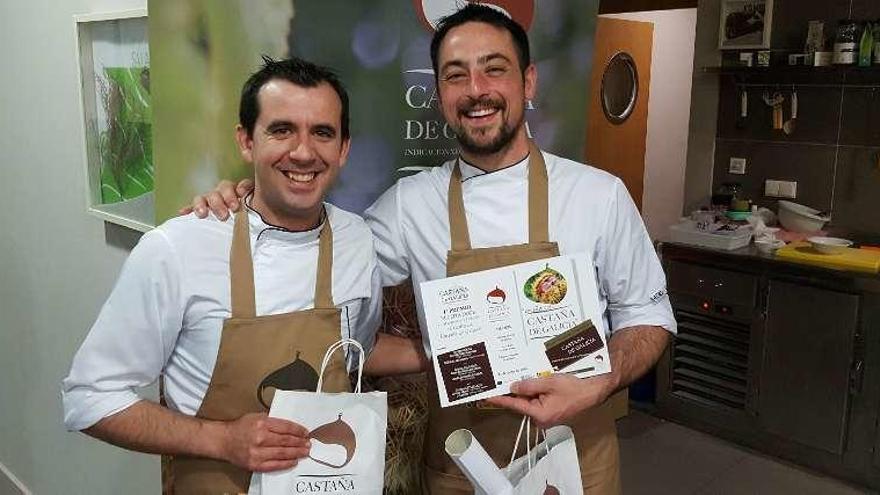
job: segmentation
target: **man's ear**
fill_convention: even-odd
[[[253,162],[253,154],[252,150],[253,146],[253,141],[252,137],[248,135],[248,132],[241,124],[236,125],[235,133],[236,141],[238,145],[241,156],[246,162],[251,163]]]
[[[342,144],[340,156],[340,167],[342,167],[346,164],[350,149],[351,139],[350,137],[343,139]]]
[[[526,100],[532,100],[536,97],[537,83],[537,70],[534,64],[530,64],[526,69],[524,73],[524,91]]]

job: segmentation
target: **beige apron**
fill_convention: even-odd
[[[231,283],[231,317],[224,322],[218,354],[209,387],[196,417],[212,420],[230,421],[249,413],[267,411],[275,389],[315,390],[321,362],[327,348],[340,339],[340,311],[332,303],[332,267],[333,245],[330,221],[326,219],[320,233],[314,309],[257,317],[255,308],[254,279],[247,209],[243,208],[236,214],[230,259]],[[250,473],[231,464],[210,459],[178,456],[172,460],[174,495],[248,492]],[[337,353],[328,365],[323,382],[324,390],[330,392],[350,391],[350,384],[343,356]]]
[[[557,243],[549,241],[548,214],[548,179],[546,167],[540,150],[531,143],[528,168],[529,243],[525,244],[475,249],[471,248],[463,200],[459,164],[455,165],[449,185],[449,214],[451,245],[447,258],[447,276],[451,276],[560,255]],[[435,380],[431,377],[429,384],[429,419],[425,450],[426,465],[424,486],[426,493],[437,495],[473,493],[473,488],[445,452],[444,447],[448,434],[459,428],[469,428],[499,466],[507,466],[515,435],[522,416],[509,410],[468,405],[440,408]],[[620,494],[618,444],[613,416],[606,404],[584,412],[568,423],[574,430],[585,494]]]

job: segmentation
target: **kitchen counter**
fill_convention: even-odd
[[[657,245],[662,258],[673,257],[708,266],[769,275],[786,275],[800,278],[817,279],[841,285],[851,290],[880,293],[880,274],[811,265],[779,258],[772,254],[760,253],[754,244],[735,250],[725,250],[672,242],[662,242]]]

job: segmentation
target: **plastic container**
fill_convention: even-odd
[[[732,250],[748,246],[752,237],[752,231],[746,227],[733,232],[719,233],[706,232],[697,230],[687,224],[672,225],[669,229],[670,237],[671,241],[675,242],[725,250]]]

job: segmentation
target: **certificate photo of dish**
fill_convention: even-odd
[[[581,378],[611,372],[606,344],[605,324],[601,313],[593,263],[587,254],[551,258],[425,282],[420,285],[423,307],[440,401],[443,407],[471,402],[509,393],[511,383],[523,379],[545,376],[554,373],[570,373]]]

